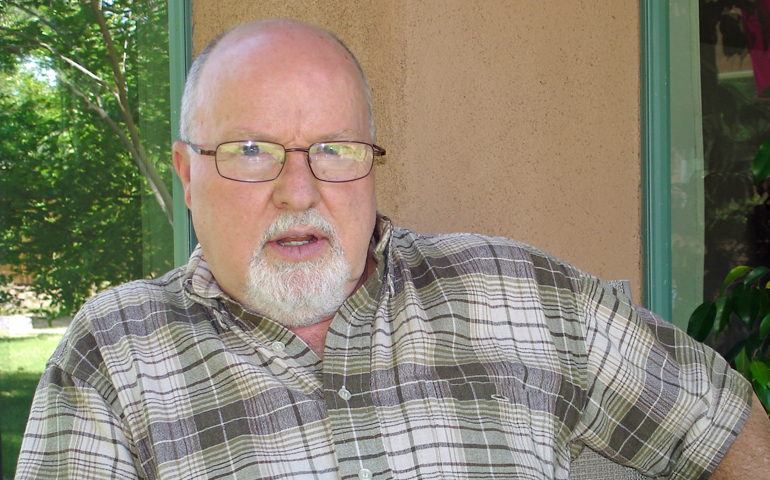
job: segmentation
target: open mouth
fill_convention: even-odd
[[[318,239],[313,235],[306,235],[304,236],[290,236],[277,240],[276,239],[276,243],[282,246],[300,246],[305,245],[316,242]]]

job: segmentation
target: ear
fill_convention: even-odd
[[[190,172],[191,169],[189,149],[186,144],[180,141],[175,141],[172,148],[173,156],[173,162],[174,168],[182,184],[184,192],[185,203],[190,210],[191,206]]]

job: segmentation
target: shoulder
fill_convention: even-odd
[[[102,291],[90,299],[81,309],[79,315],[90,322],[98,322],[102,319],[117,318],[127,319],[143,317],[150,313],[160,310],[177,307],[183,307],[186,302],[183,285],[184,267],[172,270],[158,279],[147,279],[137,280]]]
[[[408,265],[412,269],[437,268],[445,270],[447,274],[460,276],[469,275],[494,275],[506,278],[530,280],[542,285],[564,288],[575,291],[580,289],[581,282],[590,277],[568,263],[529,245],[507,238],[467,233],[460,233],[429,235],[419,234],[407,229],[394,227],[392,232],[391,255],[395,262]]]
[[[104,360],[103,355],[111,349],[121,349],[120,345],[127,340],[131,343],[133,338],[150,336],[155,331],[168,328],[168,323],[191,317],[188,312],[191,302],[185,298],[183,287],[184,268],[177,268],[157,279],[134,281],[102,291],[86,302],[74,318],[62,341],[49,361],[70,374],[85,380],[99,370]]]

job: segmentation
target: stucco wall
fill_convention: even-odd
[[[289,17],[308,21],[334,31],[358,57],[371,83],[377,122],[377,142],[389,151],[384,164],[376,167],[378,204],[396,223],[425,233],[467,231],[506,236],[530,243],[600,277],[631,279],[635,299],[641,299],[639,64],[639,10],[636,2],[533,2],[436,0],[316,1],[193,0],[194,49],[196,53],[221,30],[246,21],[269,17]]]

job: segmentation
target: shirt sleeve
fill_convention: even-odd
[[[37,479],[70,478],[79,480],[114,479],[132,479],[143,478],[135,467],[133,454],[119,418],[103,395],[87,381],[68,372],[67,365],[73,364],[73,356],[77,357],[66,345],[66,336],[59,348],[43,373],[34,398],[17,465],[16,479]],[[85,360],[81,356],[79,364]]]
[[[674,479],[692,479],[708,477],[724,456],[745,422],[751,407],[751,385],[717,353],[651,312],[635,306],[622,294],[592,278],[585,278],[583,282],[583,310],[588,369],[586,380],[587,401],[575,438],[619,463],[631,466],[650,476]]]

